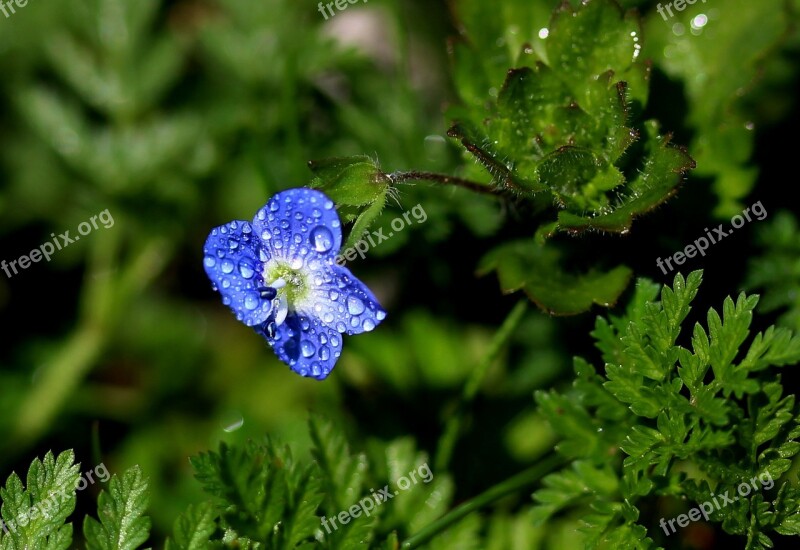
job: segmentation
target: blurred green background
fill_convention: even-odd
[[[83,0],[79,2],[32,1],[11,18],[0,17],[0,247],[2,259],[11,261],[107,209],[115,221],[12,277],[0,276],[3,345],[0,349],[0,469],[4,477],[51,449],[75,448],[85,472],[99,455],[113,473],[139,463],[151,481],[155,539],[162,539],[177,514],[200,495],[186,457],[226,441],[241,441],[270,433],[302,452],[308,448],[307,417],[310,410],[337,421],[358,439],[412,436],[431,453],[466,379],[486,351],[491,335],[518,298],[501,296],[493,277],[474,278],[475,266],[492,241],[531,232],[515,205],[425,184],[402,186],[376,225],[381,227],[419,202],[429,219],[405,230],[348,267],[374,291],[390,315],[377,331],[347,340],[334,375],[322,383],[294,375],[250,329],[237,322],[210,287],[202,268],[202,245],[210,228],[234,219],[249,219],[274,191],[309,183],[308,160],[363,153],[378,159],[386,171],[417,169],[454,174],[466,161],[447,138],[443,107],[456,100],[448,70],[447,40],[459,30],[445,1],[377,0],[355,4],[326,22],[310,0]],[[550,448],[554,437],[534,413],[532,390],[569,381],[572,355],[596,356],[589,335],[594,315],[554,319],[531,309],[504,357],[491,368],[454,459],[457,502],[508,476]],[[769,213],[788,205],[780,190],[794,183],[783,177],[796,142],[797,34],[765,68],[761,86],[748,97],[747,116],[758,124],[754,149],[745,153],[743,162],[762,167],[752,202],[761,199]],[[677,198],[638,224],[630,237],[606,241],[608,257],[623,258],[638,274],[666,282],[653,261],[701,235],[723,193],[713,187],[714,168],[691,177]],[[749,254],[760,250],[749,227],[736,243],[722,242],[704,262],[707,282],[702,299],[712,304],[742,288]],[[683,92],[667,59],[656,59],[649,110],[686,145],[694,138],[688,104],[694,91]],[[641,7],[655,26],[651,2],[626,2]],[[581,245],[594,248],[598,239],[589,236]],[[737,71],[736,59],[720,71]]]

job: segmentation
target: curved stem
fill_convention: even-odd
[[[409,171],[405,172],[395,172],[388,175],[394,183],[401,183],[409,181],[428,181],[444,185],[454,185],[477,193],[486,194],[497,196],[502,194],[501,191],[487,185],[452,176],[430,172],[414,171]]]
[[[516,304],[495,334],[487,352],[477,366],[471,373],[464,387],[458,409],[455,413],[450,415],[439,443],[435,461],[435,468],[440,471],[446,470],[451,459],[460,430],[462,418],[477,394],[481,384],[489,370],[521,321],[528,307],[528,299],[523,299]]]
[[[501,498],[516,492],[534,483],[567,461],[563,458],[554,453],[549,455],[533,466],[492,487],[479,495],[455,508],[414,535],[405,540],[400,546],[401,550],[409,550],[418,547],[445,530],[464,517]]]

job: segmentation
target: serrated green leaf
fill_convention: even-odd
[[[144,515],[149,501],[149,492],[146,479],[137,465],[124,472],[121,478],[115,474],[111,479],[107,490],[102,490],[98,498],[98,521],[88,516],[85,518],[83,527],[88,550],[133,550],[139,547],[148,539],[151,523],[149,518]]]

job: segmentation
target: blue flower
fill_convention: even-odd
[[[264,337],[280,359],[301,375],[322,380],[329,375],[341,353],[343,334],[356,334],[373,330],[387,315],[371,292],[346,268],[333,262],[341,246],[341,225],[332,201],[320,191],[298,187],[275,194],[257,213],[252,222],[234,221],[211,230],[204,247],[204,266],[215,290],[220,291],[223,303],[231,308],[238,319]]]

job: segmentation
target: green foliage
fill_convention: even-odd
[[[632,273],[630,269],[624,266],[619,266],[608,272],[591,271],[580,275],[572,275],[561,270],[559,264],[561,254],[558,249],[545,243],[526,241],[516,241],[500,246],[483,257],[477,273],[483,275],[496,270],[502,291],[508,293],[521,290],[543,310],[552,313],[566,315],[580,313],[589,309],[595,304],[607,307],[612,306],[627,286]]]
[[[648,39],[644,52],[654,57],[657,67],[681,83],[687,102],[686,121],[696,132],[690,148],[698,166],[697,175],[714,178],[714,190],[721,199],[714,212],[722,219],[740,213],[743,207],[742,201],[752,191],[759,170],[749,165],[754,147],[754,117],[755,92],[767,85],[763,77],[774,67],[783,64],[776,51],[789,35],[796,18],[786,0],[768,0],[757,2],[742,0],[726,0],[712,5],[698,4],[680,12],[673,10],[674,16],[665,21],[657,12],[651,12],[646,28]],[[771,117],[780,118],[780,103],[773,103]],[[778,80],[788,79],[787,71],[781,69]],[[737,70],[728,70],[731,60],[735,60]],[[753,21],[758,21],[758,32],[753,31]]]
[[[800,261],[800,231],[795,217],[787,211],[777,213],[767,225],[759,229],[756,240],[763,250],[762,256],[751,259],[745,285],[750,289],[764,289],[764,296],[759,304],[762,311],[767,312],[782,311],[778,322],[796,331],[800,331]]]
[[[585,318],[557,318],[619,303],[633,277],[659,273],[651,260],[674,252],[752,198],[769,204],[785,194],[778,174],[791,172],[800,0],[710,0],[687,5],[664,21],[654,0],[607,0],[388,0],[356,2],[326,21],[313,3],[290,0],[87,0],[76,3],[41,0],[0,18],[0,237],[8,262],[108,208],[115,221],[15,276],[0,275],[4,341],[0,354],[0,460],[8,477],[2,498],[0,550],[144,547],[202,550],[214,548],[402,548],[518,550],[602,547],[689,547],[701,530],[734,533],[753,549],[800,535],[795,380],[775,369],[797,363],[797,341],[782,327],[756,331],[755,297],[727,300],[695,327],[697,275],[662,290],[641,278],[626,312],[598,320],[594,332],[605,368],[574,358],[587,342]],[[332,379],[320,385],[291,374],[250,330],[234,323],[203,276],[199,250],[210,228],[230,219],[248,219],[276,190],[305,185],[320,187],[336,201],[348,247],[368,229],[384,227],[415,203],[424,206],[427,220],[397,233],[348,267],[368,284],[390,314],[379,330],[347,341]],[[761,291],[758,307],[785,327],[800,330],[797,212],[775,215],[752,243],[746,228],[700,259],[714,292]],[[35,451],[71,447],[88,456],[91,432],[111,464],[139,464],[104,487],[96,514],[90,503],[98,487],[75,494],[78,467],[71,451],[30,461]],[[429,460],[422,448],[450,467],[329,533],[321,524]],[[767,474],[776,484],[711,513],[709,522],[666,537],[658,522]],[[499,495],[504,481],[550,460],[555,440],[565,464],[542,484],[533,476]],[[498,277],[501,293],[520,292],[541,307],[496,330],[520,295],[499,297],[477,274]],[[319,411],[309,429],[304,420],[310,408]]]
[[[45,549],[52,550],[69,548],[72,540],[72,525],[64,523],[75,507],[75,486],[78,480],[78,466],[74,464],[74,454],[69,450],[55,457],[50,451],[45,455],[44,460],[35,459],[28,470],[27,481],[25,486],[15,472],[10,475],[0,493],[2,501],[2,519],[4,523],[3,531],[0,535],[0,548],[11,550],[34,549]]]
[[[780,380],[770,370],[800,361],[800,340],[786,329],[771,327],[750,338],[750,325],[758,297],[742,294],[735,300],[726,297],[721,314],[714,309],[708,311],[706,327],[697,322],[689,335],[682,328],[701,283],[701,272],[693,272],[685,279],[676,275],[672,288],[664,287],[657,302],[658,286],[642,278],[623,317],[598,318],[593,334],[606,366],[598,372],[583,359],[575,359],[576,379],[570,392],[537,392],[538,405],[561,438],[557,451],[572,461],[570,466],[545,478],[543,488],[534,493],[536,521],[543,522],[561,510],[577,508],[587,514],[583,530],[587,547],[604,547],[610,543],[628,548],[650,548],[662,537],[654,519],[640,517],[647,501],[656,497],[688,499],[689,505],[710,502],[713,494],[735,494],[741,484],[762,483],[744,493],[729,507],[717,507],[709,518],[729,533],[747,537],[747,548],[772,547],[767,532],[795,533],[798,489],[785,476],[800,448],[800,419],[794,396],[785,394]]]
[[[65,550],[72,547],[73,530],[72,523],[65,523],[76,507],[76,486],[79,480],[79,464],[74,464],[75,454],[71,451],[64,451],[56,457],[49,451],[42,460],[35,459],[29,468],[26,487],[14,472],[10,475],[4,488],[0,489],[2,504],[3,534],[0,534],[0,548],[11,550]],[[99,521],[87,516],[83,524],[83,532],[88,550],[133,550],[140,547],[149,537],[150,519],[143,515],[148,503],[148,489],[139,467],[133,467],[119,478],[115,475],[111,477],[108,492],[102,490],[97,501]]]
[[[449,113],[457,122],[448,133],[459,140],[493,177],[493,185],[522,196],[546,195],[545,203],[552,202],[559,207],[557,230],[581,231],[589,228],[616,232],[627,231],[634,217],[655,207],[673,193],[683,174],[695,164],[684,150],[669,145],[669,137],[660,136],[657,123],[648,120],[640,131],[633,127],[634,111],[641,111],[647,101],[649,67],[639,58],[642,35],[637,16],[633,12],[623,13],[612,0],[594,0],[574,9],[566,2],[556,9],[548,26],[533,24],[539,19],[519,2],[502,15],[497,33],[478,30],[488,16],[470,2],[460,9],[467,43],[454,46],[455,69],[466,106]],[[517,37],[505,61],[510,69],[499,92],[487,99],[476,91],[490,89],[486,82],[497,85],[495,66],[482,72],[470,64],[469,58],[506,40],[499,30],[513,28]],[[630,152],[642,133],[641,156]],[[492,100],[487,113],[486,99]]]
[[[87,539],[87,550],[136,550],[148,539],[151,524],[149,518],[144,515],[149,503],[148,485],[139,467],[133,467],[124,473],[121,479],[115,476],[110,479],[108,491],[102,491],[98,498],[98,511],[99,521],[87,516],[84,522],[84,534]]]

